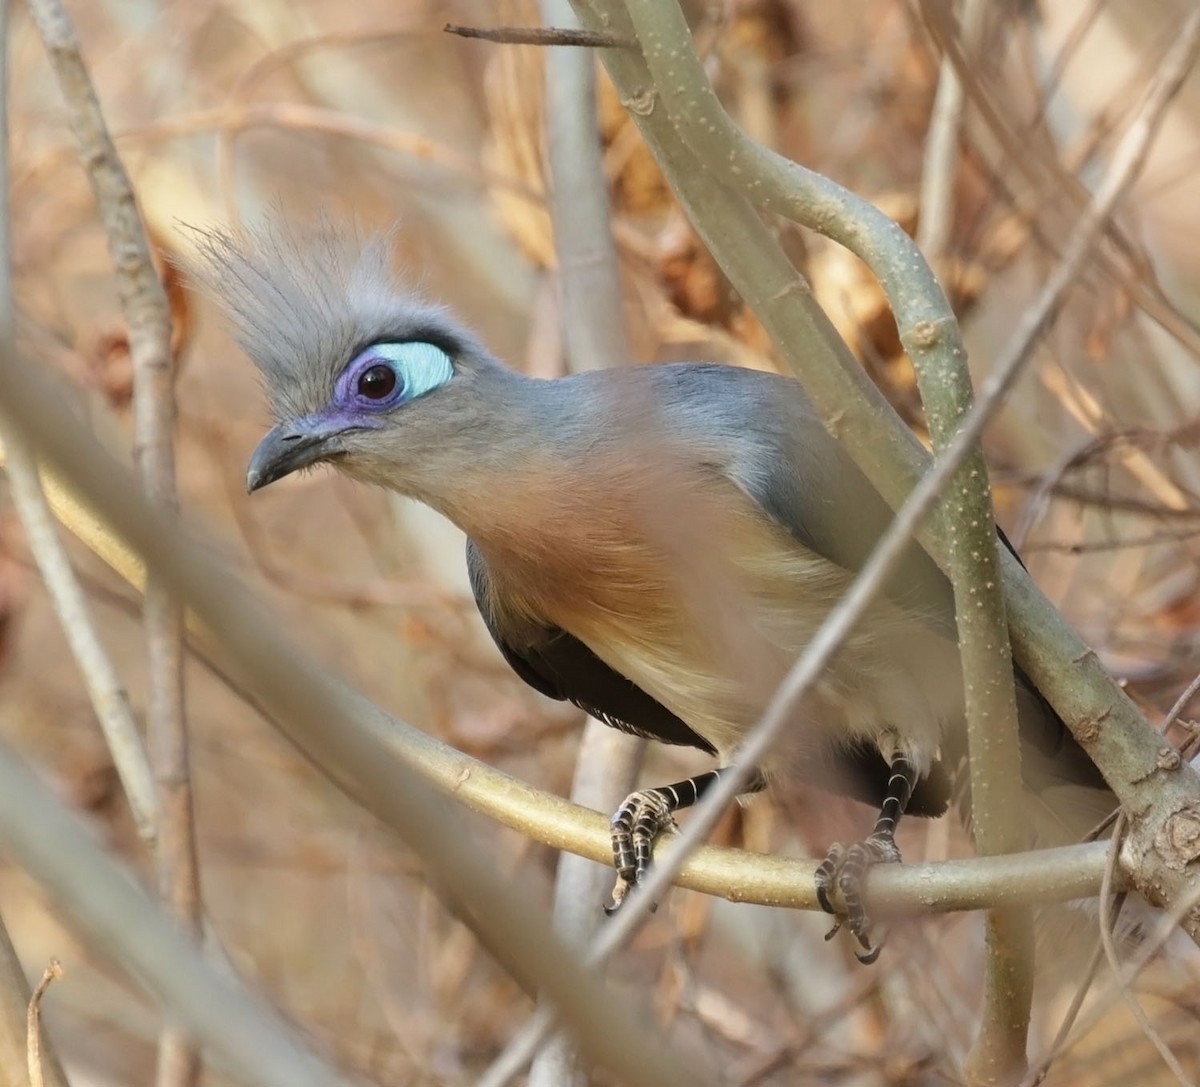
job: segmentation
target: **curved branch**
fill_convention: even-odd
[[[606,817],[511,777],[388,714],[348,687],[343,693],[353,702],[337,728],[368,733],[381,745],[388,765],[401,762],[472,810],[541,843],[602,863],[611,863],[611,844]],[[871,873],[872,905],[891,916],[986,908],[990,905],[1059,901],[1095,896],[1103,876],[1104,848],[1090,845],[1027,854],[910,866]],[[812,880],[815,862],[705,846],[692,855],[675,882],[680,886],[730,900],[801,909],[817,909]],[[43,481],[50,504],[65,526],[135,589],[145,584],[141,559],[88,501],[51,466],[43,466]],[[228,660],[229,654],[192,613],[189,617],[189,633],[211,653]],[[273,721],[271,708],[250,696],[256,708]],[[664,859],[675,845],[669,837],[658,846]],[[105,458],[93,445],[91,455]]]
[[[730,126],[734,143],[721,157],[700,159],[684,142],[664,110],[655,110],[656,88],[643,61],[629,50],[607,50],[602,54],[619,91],[704,240],[743,297],[753,307],[785,359],[800,373],[827,425],[887,500],[897,508],[927,466],[927,456],[850,360],[781,251],[747,201],[788,214],[798,199],[789,186],[808,183],[793,164],[753,145],[726,117],[704,114],[700,128]],[[1139,889],[1154,901],[1171,901],[1193,881],[1185,827],[1200,804],[1200,779],[1169,752],[1078,635],[1038,590],[1015,558],[1004,551],[999,558],[1016,657],[1105,774],[1118,799],[1136,816],[1132,838],[1141,868],[1135,875]],[[1189,21],[1128,136],[1143,153],[1188,65],[1192,25]],[[1068,273],[1090,251],[1113,206],[1136,171],[1138,156],[1126,153],[1110,175],[1117,189],[1104,204],[1094,200],[1060,268]],[[909,324],[908,339],[940,341],[943,332],[920,318],[929,303],[908,299],[901,268],[894,264],[885,273],[894,308]],[[626,13],[616,0],[574,0],[586,26],[623,29]],[[1065,286],[1041,307],[1031,335],[1021,342],[1014,336],[1008,381],[1062,301]],[[818,194],[821,215],[809,223],[828,233],[823,220],[851,202],[844,195]],[[924,532],[920,538],[932,556],[945,565],[948,553],[936,533]],[[834,237],[867,254],[853,227],[838,226]],[[1185,925],[1194,939],[1200,936],[1200,917],[1185,917]],[[925,291],[930,276],[917,270],[912,291]],[[886,241],[896,240],[897,226],[880,226]],[[869,209],[866,222],[875,222],[880,213]],[[1164,847],[1178,853],[1167,857],[1157,851]]]

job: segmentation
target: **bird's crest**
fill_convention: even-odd
[[[363,238],[324,219],[299,229],[276,217],[239,237],[221,229],[194,228],[198,252],[188,271],[221,304],[235,324],[239,342],[259,370],[276,419],[304,416],[326,404],[337,376],[356,352],[373,343],[420,340],[435,343],[453,357],[464,336],[440,307],[429,303],[403,284],[392,265],[392,231]]]

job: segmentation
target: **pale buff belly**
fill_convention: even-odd
[[[713,744],[724,762],[766,709],[778,685],[852,579],[845,572],[797,545],[790,537],[767,531],[757,547],[740,550],[741,561],[725,569],[711,558],[660,589],[671,598],[669,607],[623,613],[619,606],[577,610],[564,621],[605,662],[639,686]],[[886,599],[875,604],[808,695],[793,709],[791,722],[763,770],[769,774],[799,772],[848,740],[874,740],[887,729],[908,740],[924,773],[941,748],[944,730],[961,727],[963,696],[956,644]]]

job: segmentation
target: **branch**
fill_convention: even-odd
[[[46,1071],[51,1071],[50,1080],[54,1082],[53,1059],[48,1060],[42,1049],[41,1002],[51,983],[62,978],[63,972],[58,960],[52,959],[43,974],[42,978],[30,997],[27,1010],[27,1068],[31,1087],[46,1087],[47,1079]]]
[[[707,169],[732,188],[838,241],[868,263],[880,280],[895,313],[902,340],[916,368],[936,450],[944,451],[973,396],[955,318],[930,269],[909,237],[877,209],[832,182],[760,146],[737,127],[722,107],[692,46],[690,31],[678,5],[650,0],[627,0],[625,7],[643,48],[646,76],[680,139]],[[1012,669],[997,564],[997,541],[982,449],[962,446],[959,452],[963,471],[945,479],[945,508],[954,513],[938,526],[946,571],[953,587],[962,662],[974,827],[978,851],[984,854],[1009,853],[1023,846],[1020,759]],[[1006,1022],[1007,1051],[1023,1054],[1031,997],[1032,962],[1028,920],[1011,914],[989,918],[985,1023]],[[900,536],[889,561],[898,561],[908,540]],[[827,414],[840,416],[845,404],[838,404]],[[798,372],[806,379],[812,367],[801,365]],[[928,507],[942,493],[930,493]]]
[[[5,466],[9,480],[11,495],[31,552],[77,664],[142,840],[153,846],[157,839],[158,812],[153,776],[134,716],[120,678],[95,630],[85,596],[57,534],[35,464],[27,450],[18,443],[10,443]]]
[[[604,864],[611,864],[611,840],[606,818],[514,778],[447,745],[382,710],[347,688],[343,694],[355,704],[338,727],[370,733],[384,748],[388,763],[405,762],[434,786],[452,794],[459,803],[535,841]],[[881,915],[902,916],[986,908],[999,902],[1016,905],[1064,901],[1097,895],[1103,873],[1104,851],[1088,845],[1002,857],[884,868],[871,874],[872,905]],[[679,873],[676,885],[733,901],[809,910],[818,908],[813,890],[815,862],[707,846],[692,855]],[[43,481],[56,516],[131,586],[139,590],[145,582],[141,560],[74,488],[51,466],[43,466]],[[206,656],[226,660],[229,654],[193,614],[190,627]],[[265,718],[284,730],[269,707],[243,684],[241,693]],[[676,844],[670,837],[656,845],[656,857],[667,857]]]
[[[480,28],[447,23],[443,28],[445,32],[465,38],[483,40],[500,44],[523,44],[548,47],[560,46],[594,48],[629,48],[637,44],[631,36],[602,31],[591,31],[569,26],[513,27]],[[567,21],[563,16],[558,21]]]
[[[36,1075],[51,1087],[67,1087],[67,1081],[53,1045],[40,1029],[40,1020],[33,1022],[34,997],[4,919],[0,916],[0,1064],[5,1070],[4,1081],[16,1083],[20,1078],[18,1070],[27,1064],[30,1077]],[[9,150],[9,35],[11,10],[8,0],[0,0],[0,341],[9,342],[15,331],[11,234]],[[19,502],[18,486],[12,486],[14,500]],[[32,486],[37,489],[35,473]]]
[[[604,58],[622,96],[707,245],[772,336],[782,356],[800,372],[828,426],[892,506],[898,506],[928,462],[916,442],[838,342],[795,271],[744,197],[715,179],[729,177],[767,209],[800,217],[811,185],[821,182],[819,226],[875,263],[876,252],[862,250],[882,215],[868,205],[866,223],[858,222],[861,201],[748,140],[735,129],[736,151],[723,144],[720,161],[699,160],[681,139],[664,110],[655,110],[656,90],[643,62],[628,52],[611,51]],[[1163,757],[1161,741],[1083,643],[1028,578],[1014,557],[1001,554],[1010,631],[1019,661],[1098,764],[1121,802],[1140,814],[1133,838],[1143,841],[1138,887],[1158,902],[1178,895],[1191,882],[1188,825],[1191,804],[1200,802],[1200,780],[1177,760]],[[905,284],[902,263],[894,262],[886,285],[903,320],[919,317],[929,278],[918,266],[915,283]],[[574,0],[585,24],[621,25],[625,15],[613,0]],[[942,330],[918,319],[908,328],[914,339],[940,343]],[[948,556],[936,534],[922,533],[922,544],[943,565]],[[883,218],[883,238],[908,247],[898,227]],[[1184,921],[1194,939],[1200,934],[1200,916]],[[717,119],[705,115],[705,123],[733,125],[722,112]],[[854,216],[841,217],[838,210],[854,203]],[[929,348],[919,341],[910,351]]]
[[[918,0],[920,12],[930,33],[955,71],[991,141],[976,139],[972,150],[982,155],[993,174],[1010,190],[1021,189],[1016,201],[1023,215],[1033,221],[1041,216],[1048,202],[1064,197],[1070,209],[1081,215],[1092,199],[1088,187],[1051,156],[1029,155],[1026,131],[1015,131],[981,82],[979,70],[963,53],[948,6],[938,0]],[[1193,356],[1200,356],[1200,328],[1171,302],[1151,276],[1144,274],[1150,261],[1113,221],[1105,226],[1109,244],[1098,246],[1096,256],[1098,266],[1132,295],[1139,307]],[[1051,101],[1057,76],[1051,71],[1044,82],[1041,101]],[[1078,33],[1087,34],[1087,17],[1079,25]]]
[[[494,957],[530,992],[547,992],[590,1061],[604,1065],[629,1084],[686,1085],[708,1081],[694,1062],[650,1034],[627,1005],[614,999],[594,975],[578,966],[531,893],[495,870],[494,858],[475,845],[457,810],[413,768],[422,752],[399,752],[387,719],[301,654],[286,637],[286,626],[257,602],[236,577],[180,529],[176,519],[144,501],[125,473],[85,434],[69,424],[43,374],[17,364],[10,353],[0,351],[1,424],[20,429],[43,458],[59,466],[164,578],[185,598],[265,704],[288,738],[355,800],[401,834],[429,870],[433,884]],[[60,879],[57,862],[36,834],[17,838],[7,820],[0,824],[0,840],[26,842],[20,859],[44,880]],[[70,893],[59,893],[60,906],[82,923],[91,925],[96,896],[72,881]],[[104,933],[120,959],[138,962],[137,976],[146,977],[144,959],[135,946],[142,934],[128,930]],[[440,783],[450,795],[466,783],[460,778]],[[155,971],[156,994],[166,995],[165,980]],[[199,1036],[211,1043],[211,1020]],[[194,1017],[185,1024],[200,1029]]]
[[[569,368],[574,372],[623,364],[629,357],[616,252],[613,240],[598,121],[593,55],[577,50],[554,50],[546,55],[545,98],[551,205],[557,266],[560,326]],[[633,789],[647,743],[589,717],[578,747],[570,799],[585,807],[609,812]],[[583,956],[603,915],[598,907],[612,874],[610,864],[599,865],[565,853],[559,857],[553,911],[558,931]],[[529,1087],[586,1087],[589,1078],[568,1035],[561,1033],[547,1041],[534,1060],[528,1080]],[[567,28],[554,34],[579,32],[568,0],[541,0],[542,21]],[[497,1087],[508,1078],[504,1063],[514,1047],[509,1045],[479,1082]],[[548,1020],[554,1008],[542,1001],[535,1021]]]
[[[41,1027],[39,1015],[35,1054],[31,1052],[35,1043],[30,1021],[34,997],[4,921],[0,920],[0,1066],[3,1070],[0,1079],[4,1084],[21,1084],[21,1079],[17,1070],[28,1065],[31,1071],[34,1061],[45,1087],[70,1087],[51,1041]]]
[[[134,459],[140,483],[147,497],[169,509],[176,506],[173,431],[175,417],[170,306],[154,263],[131,183],[110,136],[72,24],[59,0],[31,0],[30,7],[67,106],[69,121],[100,212],[113,262],[118,296],[128,327],[134,391]],[[202,924],[183,684],[183,607],[154,575],[147,580],[143,612],[148,655],[147,686],[147,737],[160,806],[156,856],[160,891],[187,932],[199,940]],[[158,1087],[190,1087],[200,1079],[200,1052],[168,1024],[159,1039]]]
[[[944,56],[939,68],[938,84],[926,137],[919,201],[919,220],[916,242],[926,260],[936,269],[940,268],[950,240],[954,213],[954,194],[958,163],[963,101],[963,86],[953,61]],[[986,6],[983,0],[967,0],[962,9],[960,34],[965,51],[977,46]]]
[[[4,747],[0,745],[0,829],[6,852],[36,876],[106,953],[110,953],[235,1071],[236,1079],[260,1087],[345,1087],[345,1079],[306,1049],[276,1013],[234,981],[206,963],[193,943],[181,939],[178,927],[140,887],[135,878],[109,858],[73,814]],[[46,1051],[41,1054],[44,1072]]]

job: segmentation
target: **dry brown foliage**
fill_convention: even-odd
[[[396,256],[429,293],[455,307],[512,365],[552,373],[558,366],[544,154],[542,58],[537,48],[468,42],[441,34],[443,23],[536,23],[530,4],[412,0],[408,3],[215,3],[75,6],[86,55],[161,254],[187,247],[176,224],[253,221],[272,203],[303,217],[320,208],[375,226],[400,222]],[[1120,224],[1123,239],[1083,282],[988,440],[999,512],[1043,586],[1153,714],[1164,710],[1197,669],[1200,461],[1195,457],[1196,342],[1163,332],[1165,298],[1196,314],[1200,76],[1194,75]],[[530,1004],[444,909],[401,849],[270,731],[221,676],[194,658],[187,675],[204,907],[237,967],[346,1064],[383,1083],[470,1083],[527,1016]],[[560,793],[568,789],[578,713],[538,698],[504,668],[473,613],[455,532],[425,512],[320,472],[246,500],[243,466],[267,419],[254,376],[207,302],[165,272],[177,321],[179,485],[184,504],[218,529],[231,559],[259,576],[294,631],[379,703],[465,750]],[[973,1033],[979,967],[977,918],[949,917],[897,925],[880,968],[860,969],[841,945],[821,943],[826,921],[675,892],[612,972],[617,986],[651,1005],[663,1028],[709,1057],[732,1084],[955,1082]],[[1108,149],[1169,25],[1172,5],[1109,4],[1091,31],[1072,37],[1078,4],[1046,2],[1041,25],[1018,19],[991,27],[954,174],[953,240],[940,266],[981,376],[1057,252],[1074,207],[1064,176],[1081,174]],[[814,5],[789,0],[692,3],[710,75],[735,115],[755,136],[875,200],[912,231],[937,60],[914,6],[883,0]],[[16,281],[28,343],[71,382],[81,420],[119,449],[130,441],[128,354],[100,232],[34,32],[18,11],[12,37]],[[628,320],[638,360],[712,359],[774,368],[768,338],[700,244],[608,84],[601,85],[601,116]],[[90,820],[104,841],[149,874],[61,633],[33,577],[19,527],[5,509],[0,520],[0,729]],[[79,945],[21,871],[0,872],[6,917],[33,975],[53,956],[67,971],[44,1000],[45,1023],[80,1083],[146,1082],[158,1020],[98,948]],[[849,344],[910,422],[922,426],[914,383],[879,288],[853,257],[780,224],[788,249]],[[849,803],[799,794],[755,802],[725,819],[722,842],[815,855],[863,821]],[[1166,1083],[1166,1072],[1120,1005],[1052,1067],[1050,1083]],[[145,669],[133,592],[80,548],[77,552],[106,640],[138,709]],[[1141,983],[1153,1022],[1193,1076],[1200,1070],[1194,961],[1164,961]],[[511,834],[480,827],[513,878],[550,885],[554,855]],[[970,849],[957,827],[907,824],[905,856],[932,859]],[[1044,999],[1035,1016],[1034,1051],[1054,1037],[1070,989]],[[646,776],[667,780],[704,764],[656,750]],[[1040,81],[1057,56],[1063,83],[1051,104]]]

